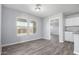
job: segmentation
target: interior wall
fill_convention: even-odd
[[[43,38],[46,39],[50,40],[50,26],[49,22],[50,24],[49,18],[44,18],[43,21]]]
[[[53,19],[59,19],[59,41],[62,42],[64,41],[64,15],[61,13],[58,14],[53,16],[51,16],[49,17],[44,19],[43,22],[43,38],[51,40],[50,39],[50,20]]]
[[[41,30],[42,23],[41,25],[42,19],[37,17],[36,17],[32,15],[27,14],[27,13],[15,10],[8,8],[3,6],[2,8],[3,12],[2,10],[2,17],[3,15],[2,20],[2,45],[4,46],[13,44],[21,42],[29,41],[37,39],[40,39],[42,36],[42,28]],[[28,20],[31,19],[36,21],[37,25],[37,32],[35,34],[31,35],[17,36],[16,33],[16,17],[19,17],[17,16],[22,16],[27,18]]]
[[[0,55],[1,53],[1,3],[0,5]]]

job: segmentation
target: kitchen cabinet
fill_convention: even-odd
[[[79,34],[74,34],[74,52],[75,54],[79,54]]]
[[[79,26],[79,17],[76,17],[72,18],[67,18],[65,21],[65,26]]]
[[[66,31],[65,34],[65,41],[67,41],[74,42],[73,36],[73,32]]]

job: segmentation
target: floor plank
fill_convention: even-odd
[[[54,35],[50,38],[52,39],[50,40],[41,39],[28,42],[23,43],[10,46],[4,47],[2,49],[2,55],[74,55],[73,52],[74,48],[74,44],[70,42],[59,43],[58,36]]]

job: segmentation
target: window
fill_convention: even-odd
[[[16,24],[17,28],[16,33],[17,31],[17,35],[30,35],[36,32],[36,25],[35,21],[23,19],[21,18],[17,18]]]

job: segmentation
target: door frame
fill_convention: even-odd
[[[50,21],[53,19],[58,19],[59,21],[59,42],[63,43],[65,38],[64,39],[65,33],[64,26],[65,28],[64,23],[65,25],[64,20],[64,16],[61,12],[60,14],[55,15],[49,18],[49,39],[51,39],[51,37],[50,32],[51,34],[50,27]]]

